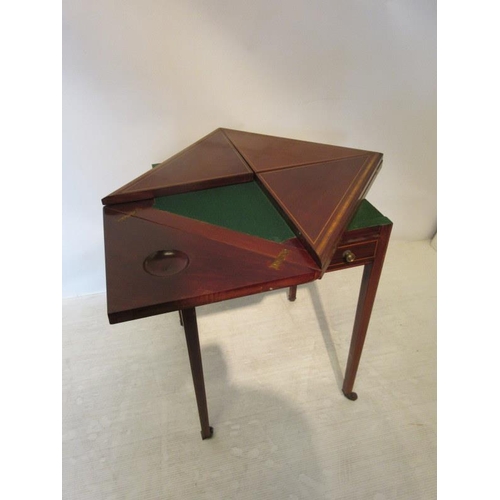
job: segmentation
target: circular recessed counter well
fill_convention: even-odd
[[[143,267],[145,271],[154,276],[164,277],[174,275],[184,270],[189,265],[189,257],[184,252],[177,250],[160,250],[151,254],[144,260]]]

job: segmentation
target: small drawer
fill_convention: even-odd
[[[376,227],[373,227],[360,229],[356,230],[346,231],[340,241],[339,246],[349,245],[353,243],[368,242],[366,241],[377,240],[380,236],[381,225]]]
[[[336,250],[329,266],[329,268],[333,267],[337,267],[345,265],[356,265],[360,261],[364,262],[367,260],[372,259],[375,255],[377,244],[377,240],[371,240],[358,243],[351,243],[353,244],[339,246]]]

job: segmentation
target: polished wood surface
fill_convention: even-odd
[[[335,248],[381,166],[382,155],[374,154],[290,168],[259,174],[258,178],[279,207],[284,215],[296,229],[296,233],[310,251],[324,274],[330,262]]]
[[[191,370],[198,410],[201,428],[201,435],[203,440],[211,437],[213,433],[213,429],[209,424],[208,408],[205,387],[199,338],[195,308],[189,308],[181,311],[181,323],[184,328]]]
[[[348,231],[344,234],[327,271],[332,272],[341,270],[360,265],[364,266],[350,347],[342,391],[347,398],[353,401],[358,397],[353,389],[374,304],[392,228],[392,223],[386,217],[382,225],[369,227]],[[295,301],[297,296],[297,285],[289,287],[288,294],[288,301]],[[355,259],[350,262],[345,260],[345,254],[348,250],[355,253]]]
[[[252,168],[257,173],[307,164],[358,156],[363,156],[371,153],[367,151],[299,140],[272,136],[229,129],[223,129],[227,136]]]
[[[365,265],[362,280],[358,302],[346,369],[342,391],[347,398],[353,400],[357,399],[357,394],[353,392],[353,388],[360,361],[363,348],[380,278],[393,224],[381,226],[376,254],[372,262]]]
[[[221,130],[218,129],[181,152],[169,159],[102,199],[102,203],[106,205],[118,203],[137,201],[164,195],[191,191],[201,189],[250,181],[254,178],[252,171]]]
[[[168,227],[211,240],[251,251],[273,259],[279,254],[286,250],[286,261],[317,271],[317,266],[308,252],[297,238],[293,238],[280,242],[273,241],[208,223],[162,210],[155,209],[152,199],[140,202],[113,205],[104,209],[104,213],[115,211],[123,215],[118,218],[124,221],[131,217],[151,222],[158,225]]]
[[[382,164],[382,154],[374,152],[226,129],[217,129],[177,155],[162,163],[103,199],[103,204],[107,205],[139,201],[156,197],[196,191],[256,180],[314,258],[322,273],[327,269],[334,250],[347,224],[358,208]]]
[[[209,424],[207,404],[195,307],[216,302],[282,288],[288,288],[288,299],[296,300],[297,286],[321,278],[324,273],[359,265],[365,266],[343,388],[346,398],[357,399],[353,388],[392,226],[391,222],[363,200],[382,164],[382,155],[378,153],[223,129],[218,129],[175,156],[104,198],[103,203],[108,316],[111,324],[178,310],[185,333],[203,439],[210,437],[213,431]],[[292,238],[275,241],[241,231],[162,210],[155,203],[155,197],[202,190],[225,185],[248,182],[255,180],[292,230]],[[363,203],[368,213],[376,211],[377,225],[346,231],[356,211]]]
[[[230,242],[219,241],[214,233],[210,238],[201,235],[210,225],[194,221],[188,226],[180,228],[160,224],[156,221],[117,211],[110,207],[104,207],[104,218],[108,315],[110,323],[115,323],[253,294],[311,281],[318,277],[318,271],[309,266],[310,260],[303,251],[246,235]],[[150,258],[159,252],[171,252],[165,258],[167,273],[163,276],[151,274],[162,258]],[[186,255],[188,260],[184,268],[182,260],[175,255]],[[176,223],[185,218],[175,215]],[[266,241],[261,246],[253,240]],[[161,211],[163,217],[173,216]],[[173,273],[168,273],[169,264]],[[149,257],[149,268],[145,263]]]

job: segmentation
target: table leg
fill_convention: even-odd
[[[357,399],[357,394],[353,392],[353,388],[370,319],[381,274],[392,227],[392,225],[382,226],[375,257],[372,263],[365,264],[361,285],[353,330],[347,364],[345,376],[342,389],[344,395],[349,399],[353,401]]]
[[[295,301],[296,299],[297,285],[293,285],[289,287],[288,294],[288,300],[291,301]]]
[[[209,424],[207,401],[206,396],[203,372],[201,353],[196,316],[195,308],[182,309],[181,318],[183,321],[188,351],[192,375],[199,415],[202,439],[206,439],[211,437],[213,433],[213,429]]]
[[[177,311],[179,312],[180,325],[183,326],[184,326],[183,321],[182,310]]]

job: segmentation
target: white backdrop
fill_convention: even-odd
[[[251,0],[63,0],[63,297],[105,291],[101,198],[219,126],[384,152],[384,165],[367,198],[394,221],[393,239],[415,240],[429,238],[436,232],[436,4],[430,0]]]

